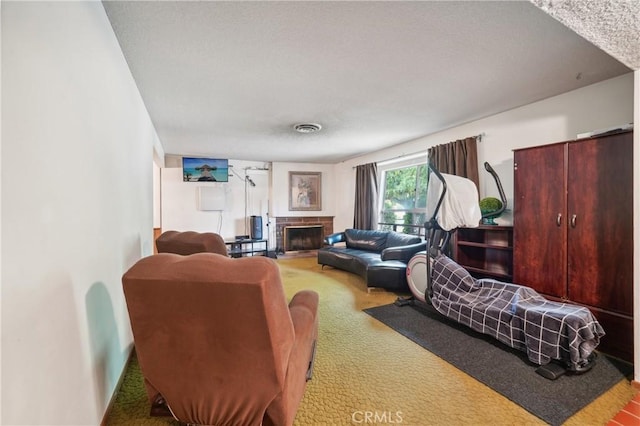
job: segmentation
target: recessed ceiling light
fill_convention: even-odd
[[[313,133],[321,130],[322,126],[318,124],[312,123],[301,123],[293,126],[293,127],[297,132],[302,133]]]

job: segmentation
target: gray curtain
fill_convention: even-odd
[[[475,183],[477,188],[479,188],[479,178],[477,148],[477,141],[478,137],[474,136],[433,147],[428,149],[428,156],[429,160],[440,172],[465,177],[471,180]]]
[[[374,162],[367,164],[356,166],[355,204],[354,215],[354,229],[372,230],[377,229],[377,222],[378,210],[377,206],[378,196],[378,189],[377,166]]]

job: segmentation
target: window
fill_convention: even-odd
[[[426,163],[420,163],[386,170],[382,170],[381,177],[382,186],[380,207],[381,206],[379,229],[384,230],[393,230],[409,234],[423,235],[426,218],[426,198],[428,169]]]

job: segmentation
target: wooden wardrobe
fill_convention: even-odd
[[[566,301],[586,306],[590,309],[605,329],[606,334],[598,349],[627,361],[633,362],[633,131],[628,131],[602,136],[514,150],[514,203],[513,282],[531,287],[551,299]]]

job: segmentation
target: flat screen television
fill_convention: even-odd
[[[183,182],[228,182],[229,175],[228,164],[228,160],[226,159],[203,158],[189,157],[183,157],[182,161],[183,171]]]

